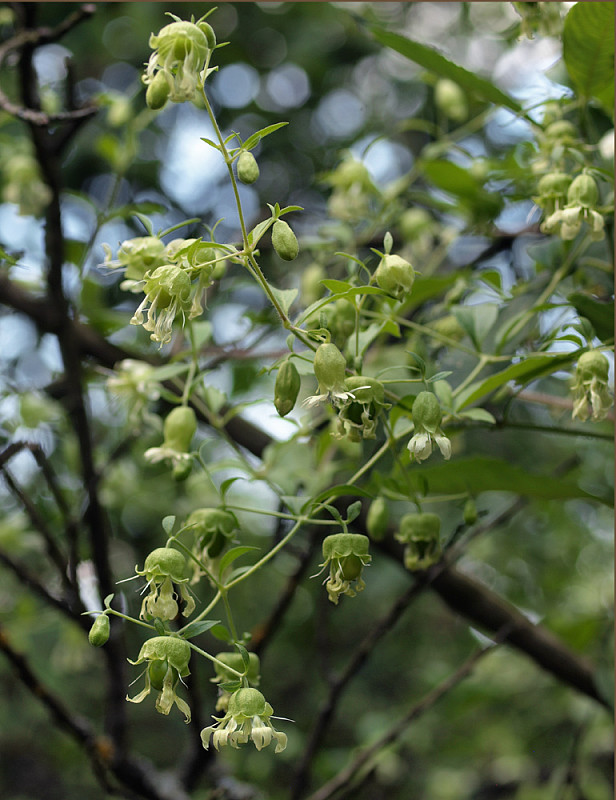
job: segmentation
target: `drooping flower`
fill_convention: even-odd
[[[144,458],[151,463],[156,463],[165,459],[169,459],[175,467],[191,463],[190,447],[194,435],[197,429],[197,420],[194,410],[187,406],[178,406],[169,413],[163,425],[163,444],[159,447],[149,448],[144,454]]]
[[[143,289],[145,296],[132,317],[129,324],[138,325],[143,325],[144,329],[151,332],[151,339],[163,345],[171,340],[172,327],[177,315],[186,315],[191,311],[192,302],[191,279],[186,271],[179,266],[167,264],[159,267],[145,276],[145,282]],[[143,313],[147,309],[147,319],[144,323]]]
[[[270,720],[274,711],[261,692],[254,688],[241,688],[233,693],[229,699],[227,712],[223,717],[219,718],[214,717],[216,723],[203,729],[201,733],[202,744],[205,749],[209,748],[210,739],[217,750],[221,747],[228,745],[238,749],[240,744],[245,744],[251,739],[258,751],[270,744],[273,738],[276,742],[275,753],[282,752],[287,746],[287,736],[283,733],[275,730]]]
[[[166,547],[154,549],[147,557],[142,570],[135,568],[137,574],[145,577],[151,592],[144,598],[139,616],[143,619],[158,618],[162,620],[170,620],[175,619],[179,612],[178,600],[180,597],[184,604],[182,615],[187,617],[194,611],[195,602],[186,585],[189,579],[185,577],[186,565],[186,559],[179,551],[173,548]]]
[[[142,80],[149,87],[145,99],[153,109],[163,108],[167,100],[174,102],[190,101],[195,99],[210,52],[214,49],[216,42],[214,31],[209,24],[202,20],[188,22],[170,14],[175,21],[163,27],[157,35],[150,35],[149,45],[153,50]]]
[[[582,354],[578,361],[573,385],[574,397],[574,407],[572,416],[584,421],[590,418],[597,421],[604,418],[613,402],[608,386],[609,362],[605,355],[596,350],[591,350]]]
[[[125,697],[129,702],[140,703],[154,689],[157,693],[155,709],[160,713],[168,715],[175,703],[185,716],[185,722],[189,723],[191,719],[191,713],[189,705],[177,695],[177,686],[182,679],[190,674],[188,666],[191,653],[191,648],[187,641],[176,636],[171,635],[154,637],[146,641],[142,646],[136,661],[128,659],[131,664],[138,665],[147,661],[147,667],[145,671],[145,688],[133,698]]]
[[[194,554],[210,571],[214,571],[215,560],[219,558],[229,543],[234,533],[238,528],[238,521],[233,513],[220,508],[201,508],[193,511],[189,516],[185,525],[194,532],[195,536]],[[197,581],[203,572],[196,563],[193,581]]]
[[[413,404],[412,412],[414,427],[414,433],[408,445],[408,449],[418,462],[427,459],[431,454],[435,442],[446,461],[451,457],[451,443],[440,428],[442,413],[438,400],[432,392],[425,391],[418,394]]]
[[[169,263],[166,257],[166,249],[164,243],[156,236],[147,236],[130,239],[123,241],[118,251],[118,257],[114,261],[109,245],[103,244],[105,255],[104,266],[110,269],[123,269],[125,280],[119,285],[124,291],[140,292],[144,285],[145,274],[157,268]]]
[[[435,513],[412,513],[402,516],[399,525],[399,530],[394,537],[406,545],[404,553],[404,563],[406,568],[412,571],[417,570],[425,570],[439,560],[441,556],[440,533],[440,519]]]
[[[563,240],[572,240],[579,232],[584,221],[590,227],[591,240],[598,241],[604,238],[604,218],[596,209],[599,198],[599,192],[596,182],[590,175],[583,173],[575,178],[570,185],[567,192],[567,203],[564,208],[555,211],[541,224],[541,230],[546,233],[553,233],[560,228],[560,234]]]
[[[384,291],[400,299],[411,292],[415,277],[415,271],[412,265],[400,256],[394,255],[386,254],[381,260],[375,272],[375,279],[379,287]]]
[[[328,536],[323,541],[322,550],[325,561],[320,565],[323,569],[329,566],[329,575],[325,582],[330,601],[337,605],[341,594],[353,597],[365,588],[365,583],[362,578],[363,567],[369,564],[371,560],[369,553],[369,538],[360,534],[339,533]]]
[[[384,388],[381,382],[373,378],[362,376],[351,376],[345,380],[345,387],[348,392],[348,397],[340,407],[338,418],[339,435],[346,435],[353,441],[360,441],[362,437],[368,439],[374,439],[377,420],[382,410],[389,407],[384,398]]]

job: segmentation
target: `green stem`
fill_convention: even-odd
[[[461,393],[477,376],[489,362],[490,358],[482,353],[477,364],[460,384],[452,392],[452,397],[455,397]]]
[[[244,674],[234,669],[200,648],[191,642],[187,640],[185,640],[194,651],[205,657],[209,660],[223,668],[224,670],[232,673],[239,678],[243,678]]]

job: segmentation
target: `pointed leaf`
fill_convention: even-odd
[[[279,122],[266,127],[254,133],[244,142],[243,147],[244,150],[252,150],[260,141],[264,137],[289,124],[287,122]]]
[[[252,546],[239,546],[231,549],[225,553],[220,562],[219,569],[219,574],[222,575],[227,568],[237,559],[246,553],[252,551],[258,551],[259,548]]]
[[[222,624],[218,624],[210,628],[210,633],[217,639],[228,643],[232,641],[232,637],[230,633],[226,627]]]
[[[596,95],[614,83],[614,54],[615,50],[614,23],[614,2],[578,2],[570,10],[565,19],[563,33],[563,59],[573,82],[581,95],[586,98]]]
[[[182,630],[182,634],[185,639],[193,638],[201,634],[217,625],[221,625],[219,620],[204,620],[202,621],[194,622],[189,624]]]
[[[162,522],[162,526],[167,535],[171,536],[172,532],[176,519],[175,515],[170,515],[163,518]]]
[[[270,284],[270,289],[286,315],[288,313],[289,309],[294,301],[298,294],[298,289],[290,289],[282,290],[276,288]]]

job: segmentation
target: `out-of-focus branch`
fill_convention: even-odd
[[[452,690],[465,678],[470,674],[478,662],[488,653],[495,649],[497,645],[493,644],[476,650],[457,671],[430,692],[420,701],[416,704],[386,733],[370,746],[362,750],[351,763],[309,797],[309,800],[328,800],[339,792],[343,788],[351,791],[356,788],[354,779],[366,764],[385,747],[397,739],[404,731],[408,725],[434,706],[436,702]],[[496,641],[503,639],[502,632]]]

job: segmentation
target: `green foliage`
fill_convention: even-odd
[[[447,800],[500,796],[517,799],[609,796],[611,635],[613,200],[612,160],[613,4],[485,3],[225,3],[196,20],[194,4],[176,2],[169,17],[158,3],[118,3],[68,8],[62,4],[15,4],[0,14],[0,209],[1,311],[0,456],[0,675],[5,691],[0,699],[0,795],[9,799],[269,797],[273,800],[340,800],[344,797]],[[547,36],[563,61],[547,73],[536,66]]]

